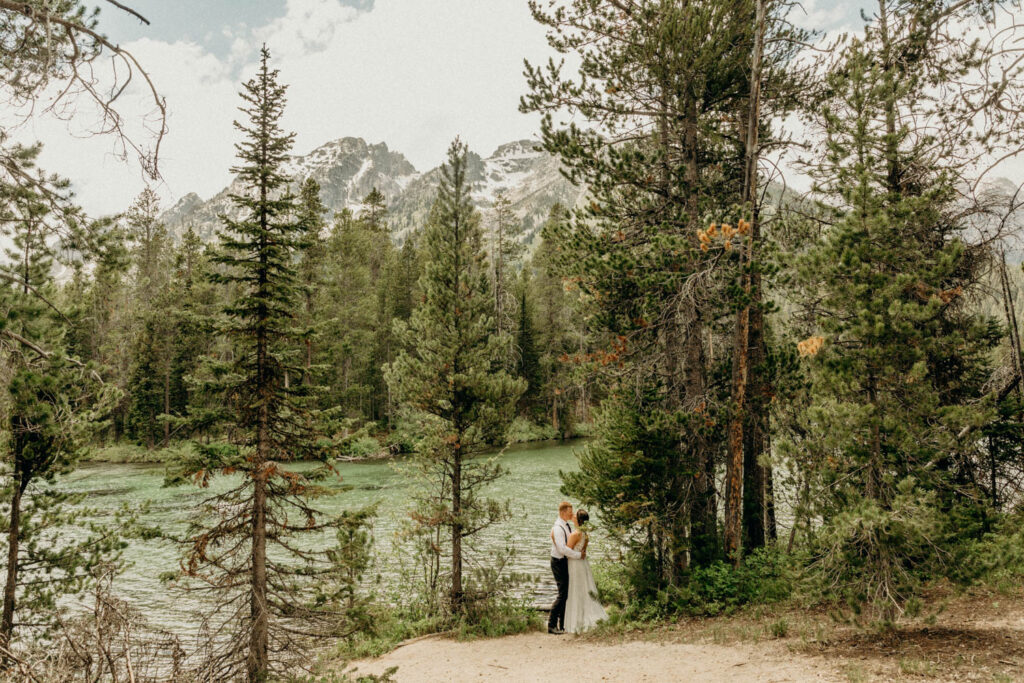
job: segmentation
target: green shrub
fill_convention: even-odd
[[[506,438],[509,443],[520,443],[545,440],[557,439],[560,435],[557,430],[550,425],[546,424],[537,424],[524,417],[517,417],[509,427],[506,433]]]
[[[469,639],[479,637],[491,638],[517,634],[540,629],[542,625],[541,615],[524,599],[508,597],[502,597],[489,600],[475,606],[471,613],[462,618],[453,629],[459,639]]]
[[[575,438],[583,438],[592,436],[594,432],[594,422],[578,422],[573,424],[571,430],[571,436]]]
[[[624,563],[620,561],[596,561],[591,564],[598,591],[598,596],[602,604],[622,607],[630,601],[632,592],[630,586],[629,573]]]
[[[351,458],[367,458],[379,455],[382,451],[382,445],[376,438],[369,436],[360,436],[346,442],[344,447],[340,455]]]
[[[677,586],[666,586],[653,591],[637,591],[634,582],[639,574],[626,563],[611,564],[595,563],[595,576],[602,601],[622,608],[621,621],[647,621],[663,619],[678,615],[713,616],[731,612],[744,605],[775,603],[789,598],[793,592],[795,580],[792,559],[777,549],[766,548],[756,550],[746,557],[739,569],[720,561],[707,566],[693,569],[684,583]]]

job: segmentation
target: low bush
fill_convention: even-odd
[[[621,613],[616,619],[620,622],[659,620],[681,615],[698,616],[714,616],[731,612],[744,605],[773,603],[788,599],[793,593],[796,575],[791,559],[778,549],[757,549],[747,557],[739,568],[720,561],[705,567],[694,568],[681,585],[664,587],[654,590],[638,591],[634,584],[637,574],[625,563],[596,563],[595,578],[602,601],[618,607]]]
[[[348,440],[345,444],[341,452],[342,457],[359,459],[373,457],[378,455],[384,450],[381,444],[376,438],[365,435]]]
[[[556,439],[560,437],[558,430],[548,424],[537,424],[524,417],[519,416],[515,419],[509,427],[506,433],[506,438],[509,443],[520,443],[536,441]]]

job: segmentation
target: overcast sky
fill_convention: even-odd
[[[421,172],[439,164],[451,139],[457,134],[484,156],[506,141],[537,137],[538,119],[517,113],[519,97],[524,93],[523,58],[544,62],[549,55],[542,27],[532,21],[526,0],[135,0],[126,2],[151,21],[149,26],[103,2],[100,26],[109,38],[130,50],[146,68],[169,106],[168,131],[161,153],[162,183],[156,187],[166,207],[189,191],[207,198],[227,184],[234,159],[232,120],[236,118],[240,83],[252,75],[260,46],[266,41],[284,83],[289,85],[285,127],[297,133],[295,152],[305,153],[326,141],[346,136],[364,137],[370,143],[384,142],[405,155]],[[116,158],[111,138],[85,136],[88,116],[78,116],[72,126],[49,117],[36,117],[18,131],[19,138],[43,140],[42,167],[71,179],[83,207],[93,215],[122,211],[145,185],[137,163]],[[829,31],[860,28],[859,11],[869,0],[805,0],[796,20],[805,26]]]

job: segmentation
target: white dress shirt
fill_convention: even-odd
[[[567,546],[568,539],[571,533],[572,533],[568,523],[559,517],[552,528],[552,540],[551,557],[557,559],[568,557],[575,559],[581,559],[583,554]]]

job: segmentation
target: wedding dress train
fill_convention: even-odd
[[[563,627],[566,632],[579,633],[586,631],[592,628],[601,620],[605,619],[607,615],[603,607],[597,599],[597,589],[588,559],[575,559],[569,558],[568,565],[569,585]]]

